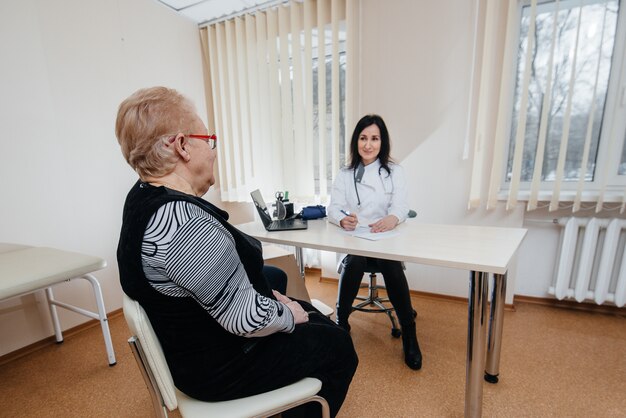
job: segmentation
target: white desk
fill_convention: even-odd
[[[116,362],[100,285],[96,278],[91,273],[106,267],[106,261],[98,257],[51,248],[41,247],[32,247],[0,243],[0,300],[11,298],[45,289],[54,328],[56,341],[61,344],[63,338],[57,313],[56,305],[100,321],[108,357],[109,365],[114,366]],[[81,278],[89,281],[92,286],[98,309],[98,314],[54,299],[51,286],[75,278]]]
[[[447,225],[432,225],[406,222],[398,226],[399,235],[393,238],[371,241],[350,236],[338,227],[323,220],[310,221],[308,230],[271,232],[265,230],[260,221],[237,225],[240,230],[262,241],[330,251],[460,269],[469,270],[468,334],[466,372],[465,416],[471,417],[482,416],[482,378],[494,384],[498,381],[501,338],[508,266],[526,233],[527,229]],[[492,302],[489,316],[487,310],[488,277],[491,272],[493,276]],[[487,318],[489,318],[489,336],[487,341]]]

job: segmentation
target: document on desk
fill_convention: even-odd
[[[362,227],[363,226],[358,226],[354,231],[350,231],[350,235],[359,238],[375,241],[388,238],[394,237],[400,235],[399,231],[395,230],[374,233],[370,231],[370,227],[366,226]]]

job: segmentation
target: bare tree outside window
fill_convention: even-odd
[[[333,106],[338,107],[339,115],[339,161],[345,161],[345,104],[346,82],[346,62],[345,39],[346,35],[345,22],[341,20],[339,30],[340,43],[339,48],[339,103],[333,105],[332,98],[332,70],[333,58],[331,53],[332,45],[332,35],[330,26],[327,27],[324,36],[319,36],[316,28],[312,31],[315,45],[319,42],[326,42],[325,70],[326,86],[325,96],[320,98],[318,93],[319,77],[319,59],[315,49],[311,62],[302,62],[306,71],[312,71],[312,93],[313,105],[312,109],[313,119],[313,133],[314,173],[315,194],[320,195],[321,188],[319,171],[320,151],[320,140],[324,141],[325,179],[327,191],[331,189],[334,176],[332,164],[332,146],[331,139],[333,134],[332,119]],[[293,79],[293,47],[292,34],[288,34],[288,42],[290,73],[290,87],[293,95],[294,84]],[[320,136],[319,123],[321,117],[325,117],[325,133]],[[320,115],[319,110],[321,99],[325,105],[325,115]],[[280,54],[280,46],[278,38],[276,44],[277,54]],[[277,75],[280,83],[282,83],[280,70]],[[291,103],[292,108],[298,104]],[[303,32],[298,35],[303,38]],[[302,39],[300,45],[305,44]],[[304,49],[301,54],[304,56]]]
[[[586,166],[585,182],[594,180],[613,54],[619,7],[619,0],[601,1],[565,1],[559,2],[559,9],[554,20],[555,2],[544,2],[538,6],[534,32],[535,42],[533,47],[528,94],[527,115],[520,180],[528,182],[532,180],[538,141],[544,96],[548,91],[551,96],[548,115],[544,158],[541,173],[541,181],[555,181],[564,124],[570,122],[567,151],[563,176],[563,181],[578,181],[590,111],[594,109],[590,150]],[[531,6],[523,6],[518,49],[517,72],[510,142],[506,175],[506,181],[511,181],[515,138],[520,111],[525,60],[528,44]],[[551,89],[547,88],[548,71],[554,25],[556,25],[556,37],[553,60]],[[575,63],[575,80],[573,84],[569,121],[566,113],[566,104],[570,89],[570,74]],[[626,148],[622,153],[620,172],[626,173]],[[581,22],[575,62],[574,58],[579,17]],[[594,96],[597,72],[598,78]]]
[[[332,164],[332,145],[330,141],[332,134],[332,114],[333,106],[339,106],[339,161],[343,163],[346,159],[345,152],[345,104],[346,82],[346,60],[345,41],[340,41],[339,48],[339,103],[333,105],[332,98],[332,64],[331,45],[332,36],[328,27],[325,36],[318,36],[319,41],[326,41],[326,54],[325,62],[326,90],[325,97],[320,98],[318,93],[319,77],[319,61],[316,53],[313,57],[312,67],[313,75],[313,130],[315,161],[314,169],[315,181],[315,195],[320,195],[319,144],[320,139],[326,142],[324,159],[325,163],[325,174],[326,189],[331,190],[334,176]],[[320,136],[319,125],[320,117],[325,117],[326,132]],[[341,21],[339,34],[340,40],[345,40],[345,21]],[[319,115],[319,107],[320,99],[324,101],[326,110],[325,115]]]
[[[338,104],[340,113],[339,122],[339,134],[340,148],[339,161],[346,161],[345,151],[345,81],[346,59],[345,51],[340,51],[339,57],[340,59],[339,67],[340,75],[340,103]],[[320,138],[319,131],[319,119],[321,116],[319,113],[318,80],[318,59],[314,57],[313,68],[313,112],[314,134],[314,151],[318,155]],[[322,139],[328,141],[332,134],[332,107],[333,105],[331,97],[332,59],[327,55],[326,62],[326,111],[325,118],[326,133]],[[325,148],[326,174],[327,190],[332,189],[332,180],[334,176],[332,164],[332,147],[330,143]],[[320,194],[319,163],[314,166],[315,180],[315,190],[316,194]],[[317,155],[315,161],[320,161]]]

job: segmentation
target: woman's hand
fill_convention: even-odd
[[[399,221],[399,219],[394,215],[387,215],[378,221],[369,225],[373,233],[389,231],[395,228]]]
[[[275,290],[272,290],[273,294],[277,301],[287,304],[292,301],[291,300],[291,299],[286,296]]]
[[[349,215],[340,220],[340,226],[344,229],[350,231],[354,231],[358,223],[358,219],[356,214],[353,213]]]
[[[286,304],[292,313],[294,318],[295,324],[299,324],[308,322],[309,318],[308,319],[308,314],[297,301],[291,301]]]

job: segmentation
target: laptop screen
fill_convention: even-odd
[[[261,193],[259,189],[258,189],[251,192],[251,196],[256,208],[263,223],[267,225],[272,222],[272,218],[269,214],[267,207],[262,197]]]

